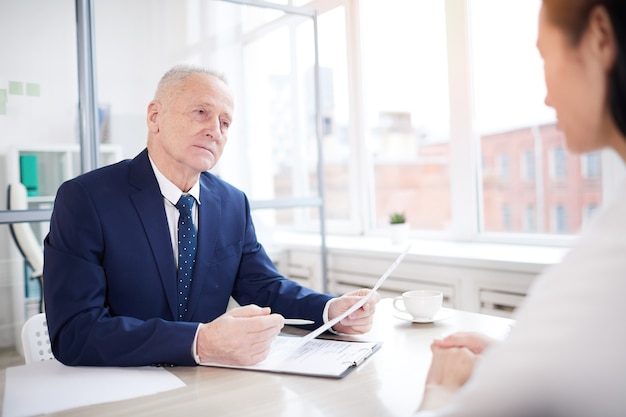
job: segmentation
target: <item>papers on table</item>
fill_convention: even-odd
[[[324,340],[316,339],[319,335],[326,331],[365,304],[373,294],[392,273],[410,250],[411,244],[409,244],[382,276],[378,280],[368,295],[362,298],[344,313],[321,326],[304,337],[295,337],[279,336],[272,345],[268,358],[256,365],[250,366],[234,366],[215,363],[205,363],[201,365],[286,373],[332,377],[342,377],[372,354],[380,347],[380,343],[372,342],[356,342],[333,340]]]
[[[51,413],[67,409],[94,404],[128,399],[162,392],[185,386],[179,378],[162,368],[152,367],[126,368],[98,367],[68,367],[55,360],[35,362],[20,366],[7,368],[4,398],[3,417],[31,416]]]
[[[302,347],[300,343],[300,337],[280,335],[274,341],[268,358],[256,365],[248,366],[234,366],[215,363],[207,363],[201,364],[207,366],[222,367],[293,374],[339,378],[343,377],[375,352],[382,344],[374,342],[362,342],[316,339],[312,340]]]

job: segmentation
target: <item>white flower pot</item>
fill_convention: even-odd
[[[407,242],[410,228],[410,223],[400,223],[398,224],[390,224],[389,227],[390,239],[391,237],[391,243],[395,245],[399,245]]]

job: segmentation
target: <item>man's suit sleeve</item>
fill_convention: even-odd
[[[286,317],[298,317],[312,320],[316,323],[307,328],[315,328],[323,323],[323,313],[326,303],[334,297],[313,290],[302,285],[281,275],[262,246],[257,240],[254,226],[250,213],[249,201],[244,196],[245,204],[245,237],[243,243],[242,257],[237,280],[233,295],[242,304],[253,303],[264,306],[270,306],[273,312],[279,313]]]

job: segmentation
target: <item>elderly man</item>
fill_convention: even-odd
[[[256,238],[248,201],[244,193],[208,172],[219,160],[226,143],[234,109],[232,94],[220,75],[201,68],[178,65],[164,75],[147,110],[148,147],[134,158],[84,174],[63,184],[57,192],[49,233],[45,240],[44,290],[47,316],[53,352],[56,358],[69,365],[132,366],[156,364],[194,365],[205,361],[239,365],[255,364],[267,357],[271,344],[284,325],[284,317],[310,318],[318,326],[346,311],[369,292],[360,290],[339,297],[318,293],[281,276]],[[370,329],[379,294],[374,294],[363,306],[334,326],[335,331],[348,334],[364,333]],[[226,310],[231,295],[242,307]]]

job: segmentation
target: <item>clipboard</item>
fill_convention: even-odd
[[[204,366],[218,367],[310,376],[333,378],[339,379],[344,377],[363,363],[377,351],[382,346],[381,342],[348,341],[342,340],[315,338],[302,347],[299,342],[301,338],[290,335],[281,334],[274,341],[268,358],[258,364],[249,366],[240,366],[217,363],[200,363]]]

